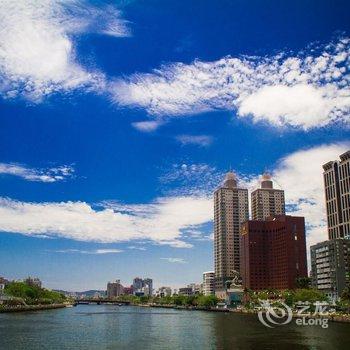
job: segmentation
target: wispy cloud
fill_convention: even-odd
[[[165,258],[161,258],[161,260],[165,260],[170,263],[175,263],[184,264],[188,262],[186,261],[182,258],[178,258],[169,257]]]
[[[132,123],[132,126],[136,129],[142,132],[152,132],[159,128],[162,124],[162,122],[158,121],[142,121],[140,122],[136,122]]]
[[[122,253],[123,251],[124,250],[116,249],[103,249],[89,250],[71,249],[65,249],[61,250],[56,250],[53,252],[60,253],[72,253],[87,254],[100,255],[105,254],[109,254]]]
[[[176,140],[178,141],[183,145],[195,145],[203,147],[207,147],[211,145],[213,141],[213,137],[208,135],[192,135],[182,134],[184,135],[180,135],[176,136]]]
[[[170,184],[172,188],[170,193],[185,194],[195,194],[210,195],[223,179],[224,173],[213,166],[203,163],[176,163],[171,165],[170,169],[167,169],[159,178],[160,183],[165,186]]]
[[[146,248],[141,246],[128,246],[128,249],[133,250],[147,251],[146,250]]]
[[[95,89],[103,89],[105,85],[104,77],[102,73],[84,68],[77,59],[74,44],[74,37],[80,34],[91,32],[114,36],[126,36],[130,34],[125,21],[121,17],[120,13],[114,6],[94,6],[89,1],[81,0],[36,0],[16,1],[0,0],[0,19],[1,23],[0,40],[0,92],[4,98],[10,98],[20,94],[33,100],[37,100],[46,95],[59,91],[63,92],[78,88]]]
[[[184,230],[184,236],[186,236],[192,240],[195,241],[212,241],[213,239],[213,235],[208,233],[204,231],[206,230],[201,230],[199,226],[197,229],[192,229]]]
[[[0,174],[9,175],[20,177],[28,181],[43,182],[51,183],[64,180],[73,176],[74,170],[73,166],[61,166],[43,169],[30,168],[20,164],[12,163],[0,163]]]
[[[204,62],[197,60],[191,64],[175,63],[164,65],[150,74],[138,73],[124,79],[117,80],[110,88],[118,105],[143,108],[152,116],[164,116],[191,115],[208,111],[223,110],[235,111],[239,117],[249,117],[256,121],[265,121],[277,126],[287,125],[307,129],[323,126],[338,122],[349,124],[348,114],[350,109],[349,69],[350,57],[350,38],[341,38],[324,47],[310,47],[295,55],[285,52],[272,57],[226,57],[214,62]]]

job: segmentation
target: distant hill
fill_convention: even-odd
[[[66,294],[70,294],[75,293],[78,297],[84,295],[88,297],[93,297],[96,293],[103,294],[103,295],[107,293],[106,292],[105,290],[91,290],[79,292],[68,291],[60,290],[56,290],[54,291],[62,293],[66,295]]]

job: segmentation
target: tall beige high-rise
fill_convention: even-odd
[[[340,155],[340,160],[331,161],[323,165],[324,173],[323,172],[324,178],[325,194],[328,230],[329,239],[347,238],[350,239],[350,150]]]
[[[224,290],[225,282],[231,280],[234,270],[240,272],[240,227],[243,222],[249,219],[248,194],[248,189],[237,188],[237,179],[234,173],[230,172],[226,174],[224,182],[214,193],[214,253],[215,275],[215,287],[216,291]]]
[[[275,189],[273,187],[273,182],[269,174],[266,173],[262,175],[261,184],[261,188],[254,190],[251,194],[251,202],[252,220],[265,220],[267,217],[277,215],[285,215],[285,198],[283,190]]]

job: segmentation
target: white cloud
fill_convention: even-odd
[[[47,236],[62,237],[82,241],[91,241],[105,243],[120,242],[134,240],[149,240],[159,244],[164,244],[186,249],[193,245],[181,240],[182,231],[188,228],[194,228],[211,220],[212,216],[212,203],[211,198],[190,196],[184,197],[175,197],[161,198],[150,204],[124,205],[112,202],[106,203],[99,209],[95,209],[89,204],[82,202],[38,203],[21,202],[4,198],[0,198],[0,230],[4,232],[20,233],[32,236]]]
[[[119,253],[123,252],[123,250],[117,249],[98,249],[93,252],[95,254],[104,254]]]
[[[44,182],[48,182],[50,183],[64,180],[73,176],[74,171],[73,167],[69,166],[61,166],[45,169],[39,169],[29,168],[23,165],[12,163],[0,163],[0,174],[9,175],[20,177],[24,179],[29,181]]]
[[[125,22],[120,18],[120,14],[114,7],[110,6],[101,8],[90,5],[88,1],[82,0],[0,0],[0,92],[4,97],[10,98],[21,94],[33,100],[38,100],[43,96],[58,91],[68,91],[82,87],[90,89],[99,89],[104,88],[104,78],[103,74],[85,69],[78,61],[73,41],[74,37],[84,32],[94,32],[116,36],[124,36],[128,35]]]
[[[165,260],[170,263],[177,263],[184,264],[188,262],[186,261],[182,258],[175,258],[170,257],[166,258],[162,258],[160,259]]]
[[[271,124],[281,125],[288,124],[294,126],[302,126],[307,129],[317,125],[323,126],[337,119],[337,114],[332,112],[338,109],[346,108],[350,106],[350,93],[343,96],[339,96],[339,91],[330,86],[326,88],[317,88],[311,85],[302,84],[292,86],[278,85],[264,87],[243,100],[239,108],[239,115],[252,115],[256,121],[261,120],[268,120]]]
[[[202,147],[206,147],[212,144],[213,140],[213,138],[211,136],[207,135],[189,135],[183,134],[185,135],[180,135],[176,136],[176,140],[180,142],[183,145],[197,145]]]
[[[123,250],[117,249],[103,249],[89,250],[71,249],[65,249],[61,250],[57,250],[54,252],[61,253],[70,253],[89,254],[97,255],[106,254],[112,254],[119,253],[123,252]]]
[[[146,250],[146,248],[141,246],[128,246],[128,249],[133,250],[147,251]]]
[[[120,79],[111,84],[111,91],[118,105],[145,108],[149,114],[156,116],[168,116],[189,115],[216,110],[236,110],[239,117],[251,117],[255,121],[265,120],[274,125],[289,125],[306,129],[327,125],[336,122],[349,123],[348,114],[350,110],[349,68],[350,60],[350,38],[342,38],[322,48],[314,48],[294,56],[284,53],[269,58],[244,56],[239,58],[226,57],[214,62],[195,61],[191,64],[175,63],[165,65],[149,74],[138,73],[124,79]]]
[[[156,130],[162,123],[158,121],[143,121],[139,122],[136,122],[132,123],[132,126],[136,129],[142,132],[151,132]]]
[[[139,242],[147,242],[181,248],[188,248],[192,246],[186,239],[200,240],[201,227],[212,221],[213,213],[212,190],[222,181],[222,173],[206,164],[178,164],[160,180],[166,183],[177,183],[188,189],[186,194],[162,197],[151,203],[128,205],[115,202],[103,202],[98,209],[84,202],[38,203],[21,202],[5,198],[0,198],[0,231],[7,232],[20,233],[31,236],[46,237],[62,237],[82,241],[91,241],[105,243],[132,241]],[[307,242],[308,246],[327,239],[326,215],[325,211],[322,166],[325,162],[338,159],[341,154],[350,148],[350,142],[327,144],[297,151],[282,158],[271,171],[276,186],[285,190],[286,202],[289,214],[305,216],[307,225]],[[251,190],[257,186],[258,177],[241,176],[240,186],[245,186]],[[194,184],[201,180],[206,185],[198,188]],[[203,239],[213,238],[203,234]],[[128,248],[135,249],[135,245]]]

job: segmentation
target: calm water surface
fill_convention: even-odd
[[[276,329],[269,329],[260,324],[255,315],[243,315],[194,311],[181,311],[127,306],[99,305],[81,305],[74,308],[12,314],[0,314],[0,350],[75,349],[219,349],[326,349],[350,349],[350,324],[330,323],[328,329],[317,327],[289,325],[280,327]]]

